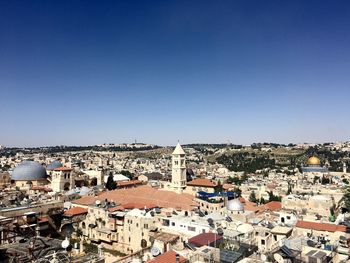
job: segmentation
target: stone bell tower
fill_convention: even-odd
[[[183,149],[179,143],[178,143],[174,150],[172,154],[172,187],[175,191],[180,192],[186,188],[186,166],[185,153]]]

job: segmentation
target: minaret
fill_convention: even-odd
[[[172,188],[178,192],[181,192],[186,186],[186,168],[185,157],[185,153],[180,144],[178,143],[174,150],[172,154]]]

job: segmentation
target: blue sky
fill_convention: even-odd
[[[240,144],[256,142],[321,142],[349,140],[350,128],[349,116],[350,74],[350,2],[344,1],[163,1],[0,1],[0,114],[1,118],[0,143],[7,146],[86,145],[108,142],[130,142],[134,140],[163,145],[175,145],[178,139],[182,143],[206,142],[211,143],[230,142]]]

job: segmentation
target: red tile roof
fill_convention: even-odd
[[[264,206],[259,206],[255,203],[248,200],[245,200],[244,205],[244,210],[248,211],[252,211],[256,213],[258,213],[264,210],[263,207]]]
[[[147,263],[176,263],[176,252],[171,250],[163,254],[158,256],[155,258],[151,260],[147,261]],[[179,263],[183,263],[188,262],[187,259],[180,255],[179,262]]]
[[[88,213],[88,209],[83,208],[79,207],[74,207],[70,209],[69,209],[64,212],[64,216],[75,216],[84,214]]]
[[[72,201],[72,203],[82,205],[90,205],[94,204],[96,200],[99,200],[96,197],[92,196],[87,196],[83,197],[79,199]]]
[[[189,182],[187,182],[188,187],[189,186],[193,186],[210,187],[215,187],[217,184],[208,179],[202,179],[198,178],[193,180]]]
[[[109,208],[108,210],[109,212],[122,211],[125,209],[123,206],[117,206],[115,207]]]
[[[233,186],[235,185],[226,183],[222,185],[223,189],[226,190],[232,189],[235,187]]]
[[[119,187],[123,187],[127,186],[138,185],[142,184],[142,182],[138,180],[132,180],[130,181],[126,181],[118,182],[117,185]]]
[[[318,231],[323,231],[334,232],[338,231],[342,232],[346,232],[347,229],[346,226],[341,225],[337,225],[328,223],[312,222],[308,221],[303,221],[299,220],[296,225],[296,227],[307,229],[310,229]]]
[[[120,189],[109,191],[104,192],[97,196],[94,200],[105,200],[117,202],[119,205],[123,206],[128,203],[141,204],[145,206],[153,205],[166,208],[170,208],[186,210],[194,210],[197,206],[193,196],[189,194],[179,194],[171,191],[159,190],[146,185],[144,185],[136,188]],[[73,201],[73,203],[81,203],[80,199]],[[94,203],[94,201],[91,202]]]
[[[135,209],[133,208],[144,209],[145,207],[148,208],[154,208],[158,206],[150,203],[126,203],[121,206],[125,208],[123,209]]]
[[[272,201],[265,204],[265,209],[267,209],[272,211],[276,211],[282,209],[282,203],[278,201]]]
[[[157,206],[165,208],[171,208],[185,210],[192,210],[196,208],[198,204],[194,201],[194,197],[192,195],[183,193],[181,194],[169,191],[155,189],[146,185],[135,188],[119,189],[111,191],[106,191],[101,193],[96,196],[88,196],[72,201],[72,203],[82,205],[90,205],[94,204],[96,200],[104,201],[106,199],[109,201],[117,202],[119,206],[124,207],[125,204],[130,204],[130,203],[144,206],[148,207],[153,206]]]
[[[215,242],[217,242],[222,239],[222,236],[220,236],[215,233],[202,233],[189,239],[188,242],[196,246],[197,247],[199,247],[211,244]]]
[[[243,204],[247,201],[242,197],[239,197],[239,201]]]

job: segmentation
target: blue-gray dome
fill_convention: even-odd
[[[63,165],[62,163],[56,160],[57,161],[54,161],[47,166],[47,170],[53,170],[57,168],[62,167]]]
[[[46,179],[47,177],[46,171],[44,167],[37,162],[33,161],[24,161],[18,165],[14,170],[11,175],[11,179],[17,181],[21,181],[28,180],[26,181],[41,180]]]

